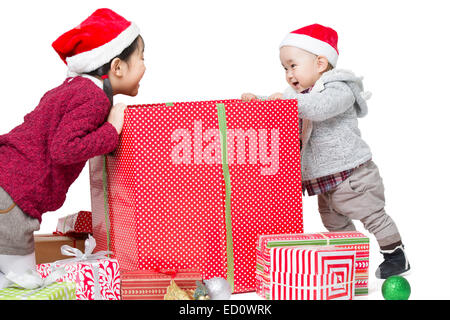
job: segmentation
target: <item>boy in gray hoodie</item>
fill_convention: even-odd
[[[307,191],[309,196],[318,195],[318,208],[325,227],[330,231],[356,231],[352,219],[360,220],[366,229],[376,237],[384,260],[376,271],[376,276],[381,279],[405,273],[410,267],[399,232],[393,220],[385,211],[384,186],[377,167],[372,160],[372,155],[369,147],[361,137],[357,118],[367,115],[367,100],[371,93],[364,92],[362,78],[357,77],[350,71],[335,68],[339,54],[337,47],[338,34],[332,29],[318,24],[314,24],[294,31],[288,34],[280,45],[280,60],[286,72],[286,79],[290,86],[285,92],[272,94],[268,99],[297,99],[302,126],[301,135],[303,192]],[[241,98],[245,101],[263,98],[250,93],[244,93]]]

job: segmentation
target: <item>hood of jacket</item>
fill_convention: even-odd
[[[341,69],[333,69],[326,72],[317,80],[315,84],[311,89],[311,93],[315,92],[319,92],[325,89],[325,84],[337,81],[344,82],[348,85],[352,92],[355,98],[354,108],[356,109],[357,115],[359,117],[364,117],[368,112],[367,100],[371,97],[371,92],[365,92],[362,80],[363,80],[363,77],[357,77],[352,71]],[[294,98],[297,94],[294,89],[289,86],[284,93],[285,98],[290,99]]]
[[[329,71],[324,73],[321,77],[315,84],[311,91],[321,91],[326,83],[329,83],[337,81],[343,82],[347,84],[353,93],[355,100],[354,107],[356,110],[358,117],[364,117],[368,112],[367,100],[371,97],[371,92],[365,92],[362,80],[363,80],[363,77],[357,77],[352,71],[341,69],[333,69]]]

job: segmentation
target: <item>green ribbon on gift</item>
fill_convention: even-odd
[[[225,183],[225,211],[226,233],[226,241],[227,263],[227,279],[230,284],[232,292],[234,291],[234,262],[233,243],[232,230],[231,207],[231,182],[229,169],[228,165],[227,154],[227,124],[225,106],[223,103],[216,104],[218,115],[219,128],[220,136],[220,142],[222,158],[222,167],[223,175]]]

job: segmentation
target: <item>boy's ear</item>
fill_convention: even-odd
[[[318,71],[321,73],[325,72],[328,66],[328,60],[325,56],[321,56],[319,55],[316,62],[317,64]]]
[[[114,58],[111,63],[110,70],[115,76],[120,77],[123,75],[123,71],[122,60],[118,58]]]

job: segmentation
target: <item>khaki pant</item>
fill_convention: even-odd
[[[358,168],[344,181],[335,188],[325,193],[318,195],[318,205],[321,218],[325,227],[330,231],[352,231],[356,230],[352,220],[360,220],[366,229],[376,237],[380,247],[385,247],[397,242],[402,241],[399,232],[394,222],[391,217],[387,215],[384,209],[385,205],[384,186],[377,167],[373,161],[369,161],[364,165]]]
[[[38,220],[27,215],[17,206],[7,192],[0,186],[0,255],[27,255],[34,252],[34,243],[33,232],[40,229],[40,224]]]

